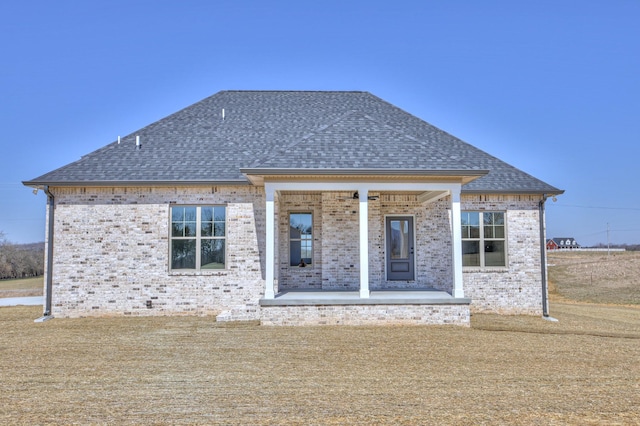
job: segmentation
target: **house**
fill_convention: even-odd
[[[548,239],[546,244],[547,250],[568,250],[577,249],[581,247],[574,238],[555,237],[557,238]]]
[[[470,312],[546,315],[544,200],[562,192],[367,92],[222,91],[68,164],[23,184],[47,193],[47,252],[44,318],[113,315],[215,315],[218,320],[258,320],[264,325],[417,323],[469,325]]]

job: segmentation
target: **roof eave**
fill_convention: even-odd
[[[298,175],[302,176],[307,175],[369,175],[392,176],[475,176],[479,177],[488,174],[490,170],[478,169],[403,169],[369,168],[348,169],[344,168],[242,168],[241,167],[240,172],[246,175]]]
[[[522,190],[516,189],[494,190],[481,190],[483,189],[465,190],[463,186],[461,193],[464,194],[484,194],[507,195],[521,194],[524,195],[538,195],[553,196],[560,195],[564,194],[565,190],[555,189],[534,189]]]
[[[133,187],[150,186],[154,187],[179,186],[199,186],[222,185],[248,185],[251,183],[245,179],[238,179],[234,180],[186,180],[182,181],[170,180],[122,180],[94,181],[45,181],[35,180],[22,182],[24,186],[41,189],[46,186],[55,187]]]

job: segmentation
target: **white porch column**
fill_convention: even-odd
[[[360,298],[369,298],[370,294],[369,289],[369,267],[368,244],[369,240],[368,231],[368,188],[358,188],[359,198],[359,247],[360,269]]]
[[[451,207],[452,245],[453,267],[453,276],[454,280],[452,296],[458,298],[464,297],[462,266],[462,250],[461,215],[460,197],[461,187],[459,186],[455,189],[451,190]]]
[[[275,188],[268,183],[265,184],[266,200],[266,243],[265,258],[266,262],[265,281],[265,286],[264,299],[274,299],[275,295],[274,292],[275,250],[275,208],[274,204],[275,196]]]

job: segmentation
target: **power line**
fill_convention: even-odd
[[[615,210],[621,210],[640,211],[640,208],[628,207],[619,207],[597,206],[586,206],[582,205],[564,204],[556,204],[558,205],[553,205],[551,206],[558,207],[570,207],[579,208],[594,209]]]

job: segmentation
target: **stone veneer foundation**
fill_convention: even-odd
[[[539,197],[524,195],[462,195],[462,210],[506,210],[507,228],[507,267],[493,270],[465,269],[463,274],[465,297],[472,299],[471,305],[374,305],[261,307],[258,302],[264,293],[265,199],[263,188],[250,186],[185,187],[51,188],[55,196],[52,315],[62,317],[121,315],[217,315],[219,320],[260,320],[264,324],[393,324],[398,323],[469,324],[469,312],[495,312],[513,314],[540,314],[542,310],[538,210]],[[359,274],[358,225],[358,202],[346,191],[306,194],[280,194],[277,199],[276,264],[280,289],[357,290]],[[448,197],[429,204],[420,204],[415,195],[369,193],[374,198],[369,204],[369,256],[370,286],[371,290],[430,288],[451,292],[453,279]],[[169,217],[170,205],[227,205],[227,269],[218,271],[169,271]],[[416,280],[407,282],[386,281],[384,266],[384,220],[387,215],[412,215],[416,220]],[[314,219],[314,262],[312,267],[300,268],[288,266],[288,212],[312,211]]]

